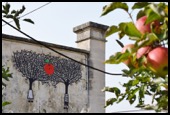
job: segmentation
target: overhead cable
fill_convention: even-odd
[[[20,19],[25,16],[34,12],[40,9],[41,8],[42,8],[47,5],[53,2],[49,2],[45,4],[29,12],[19,17],[18,19]],[[12,20],[7,23],[9,23],[13,22],[13,20]],[[7,25],[6,24],[6,23],[2,25],[3,26]]]
[[[39,44],[55,52],[56,53],[60,54],[61,55],[64,57],[65,57],[80,64],[95,70],[109,75],[117,75],[126,76],[124,74],[118,73],[112,73],[104,71],[94,67],[88,65],[80,62],[68,56],[64,55],[64,54],[57,51],[50,47],[49,47],[45,44],[35,39],[22,31],[18,29],[12,25],[8,23],[8,22],[3,19],[2,18],[3,23],[4,21],[5,23],[13,28],[26,36]]]

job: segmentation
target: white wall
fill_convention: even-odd
[[[12,72],[12,74],[13,78],[9,80],[11,81],[6,82],[7,86],[3,91],[4,97],[3,95],[3,100],[7,100],[12,102],[12,104],[8,105],[3,108],[3,112],[7,112],[12,111],[15,113],[41,113],[46,111],[48,113],[52,112],[53,113],[57,113],[70,112],[68,113],[76,112],[80,112],[83,110],[81,109],[86,109],[88,93],[87,95],[87,70],[85,66],[81,66],[81,69],[82,77],[79,82],[75,83],[74,83],[68,87],[69,99],[69,107],[68,111],[67,111],[63,109],[64,105],[64,101],[65,85],[62,83],[57,84],[57,86],[55,89],[52,85],[48,86],[47,84],[42,85],[41,81],[37,81],[33,82],[33,88],[34,100],[32,103],[28,102],[27,98],[27,94],[29,87],[29,83],[28,78],[26,81],[26,77],[23,77],[21,72],[20,72],[12,65],[14,64],[12,60],[13,51],[14,52],[24,50],[33,51],[37,53],[50,54],[57,57],[63,57],[58,54],[44,47],[34,43],[26,42],[21,40],[17,40],[13,38],[9,38],[7,39],[3,38],[2,41],[2,65],[5,65],[6,67],[10,67],[10,72]],[[74,59],[83,63],[86,63],[86,53],[82,52],[77,52],[77,50],[70,50],[55,48],[54,46],[54,49]],[[64,45],[63,48],[65,48]]]

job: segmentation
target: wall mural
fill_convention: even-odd
[[[12,59],[14,63],[14,67],[20,72],[21,72],[23,77],[25,77],[29,80],[29,84],[28,97],[27,95],[28,102],[33,102],[34,97],[33,94],[32,85],[34,81],[40,81],[43,83],[41,84],[47,83],[49,84],[50,83],[55,87],[60,82],[65,84],[64,104],[64,109],[68,109],[69,101],[68,86],[73,83],[77,82],[81,79],[82,75],[81,70],[81,65],[71,60],[57,57],[49,55],[41,54],[37,54],[36,52],[24,50],[22,50],[19,52],[17,51],[13,53]]]

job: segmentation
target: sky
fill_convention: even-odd
[[[77,38],[76,34],[73,32],[73,28],[77,26],[90,21],[109,26],[113,25],[117,25],[121,22],[127,22],[131,21],[127,13],[121,9],[117,9],[110,13],[105,16],[101,17],[99,16],[102,14],[102,10],[104,6],[109,4],[111,2],[52,2],[46,6],[27,15],[20,19],[31,18],[36,24],[31,24],[20,20],[21,30],[29,35],[34,38],[38,40],[47,42],[76,48],[78,46],[75,42]],[[121,51],[121,47],[117,44],[116,39],[118,39],[118,34],[114,34],[107,38],[106,47],[106,54],[105,58],[108,59],[112,55],[119,51]],[[21,9],[23,4],[27,8],[21,16],[47,3],[48,2],[9,2],[11,6],[11,9]],[[139,108],[135,108],[136,101],[132,106],[126,100],[118,104],[115,104],[106,108],[106,113],[122,111],[139,110]],[[108,75],[106,73],[105,78],[105,82],[106,86],[115,87],[119,87],[123,91],[120,84],[126,83],[129,80],[125,77]],[[112,64],[106,64],[105,71],[112,73],[122,73],[121,69],[128,69],[123,63],[114,65]],[[12,35],[28,38],[12,28],[7,25],[2,26],[2,33]],[[130,43],[134,43],[134,41],[129,40],[126,36],[120,40],[125,45]],[[106,100],[113,97],[114,95],[106,91]],[[136,19],[137,10],[132,12],[132,15],[134,22]],[[125,2],[129,5],[129,11],[135,2]],[[152,99],[148,97],[146,101]],[[10,24],[15,25],[13,22]],[[5,21],[11,21],[10,19]],[[2,21],[2,25],[4,24]]]

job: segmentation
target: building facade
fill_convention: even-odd
[[[92,22],[88,22],[73,28],[73,30],[77,35],[77,48],[75,48],[48,43],[40,41],[35,41],[29,38],[24,38],[10,35],[2,34],[2,65],[9,68],[13,78],[6,82],[7,86],[2,92],[3,96],[3,100],[7,100],[13,103],[4,107],[3,108],[3,112],[6,113],[10,111],[17,113],[79,113],[83,112],[92,113],[104,113],[105,111],[104,107],[105,103],[105,93],[101,91],[105,85],[105,74],[95,70],[89,66],[95,67],[101,70],[105,71],[105,66],[103,62],[105,61],[105,45],[104,32],[107,30],[108,26],[103,25]]]

